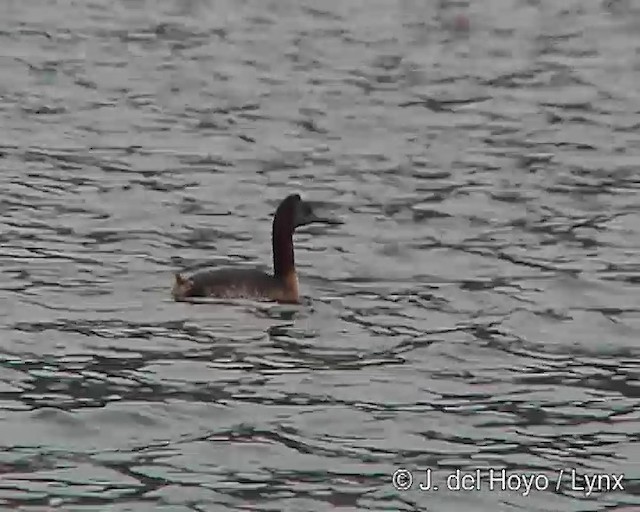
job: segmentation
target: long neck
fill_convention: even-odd
[[[274,277],[284,277],[295,271],[295,265],[293,243],[292,239],[293,231],[293,227],[289,219],[276,215],[273,223],[272,238],[272,242],[274,273]]]

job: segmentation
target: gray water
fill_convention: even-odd
[[[7,0],[0,5],[0,202],[1,208],[0,505],[3,510],[144,511],[521,511],[637,511],[640,506],[640,222],[640,6],[633,1],[557,0],[487,0],[455,3],[418,0],[133,1]],[[195,305],[171,302],[172,272],[221,265],[270,266],[270,221],[277,202],[296,190],[346,221],[340,228],[307,228],[296,235],[296,256],[304,302],[299,308],[249,302]],[[446,487],[448,475],[477,475],[481,481],[465,492]],[[595,493],[584,490],[584,475],[624,475],[619,487],[610,476]],[[414,472],[411,490],[395,490],[391,476],[399,468]],[[512,488],[490,487],[490,470],[505,469]],[[515,484],[520,474],[539,478],[529,492]],[[420,490],[428,468],[439,490]]]

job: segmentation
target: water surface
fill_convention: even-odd
[[[328,510],[513,511],[631,511],[640,507],[640,378],[639,205],[640,11],[632,2],[591,0],[446,2],[402,1],[98,1],[7,1],[0,6],[2,56],[0,152],[1,255],[0,330],[0,507],[13,510],[134,511]],[[169,296],[173,271],[228,264],[270,267],[270,217],[280,199],[297,190],[347,221],[341,228],[309,228],[296,235],[296,256],[305,305],[295,308],[245,302],[218,306],[173,303]],[[480,490],[449,492],[443,483],[447,474],[493,469],[548,477],[547,490],[490,490],[484,475]],[[624,488],[587,495],[570,482],[571,469],[583,474],[624,474]],[[395,491],[390,476],[400,467],[416,472],[412,490]],[[416,485],[428,467],[442,488],[424,493]]]

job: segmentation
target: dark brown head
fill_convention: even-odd
[[[277,208],[274,220],[274,226],[277,223],[287,227],[292,231],[299,227],[314,223],[337,224],[342,224],[338,220],[319,216],[315,214],[310,204],[301,199],[300,194],[291,194],[284,199]]]
[[[316,216],[310,204],[302,200],[299,194],[291,194],[281,202],[276,211],[273,223],[272,241],[273,247],[274,273],[276,278],[283,278],[287,276],[295,276],[295,266],[292,236],[296,228],[313,223],[342,224],[339,220]]]

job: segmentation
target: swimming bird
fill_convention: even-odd
[[[296,228],[313,223],[322,223],[332,225],[343,223],[339,220],[317,216],[309,203],[302,200],[299,194],[290,194],[277,207],[273,220],[272,229],[273,275],[255,269],[225,268],[199,272],[187,278],[176,272],[172,293],[175,301],[187,301],[191,298],[203,297],[220,298],[240,298],[276,301],[280,303],[299,303],[298,281],[295,265],[293,242],[293,234]]]

